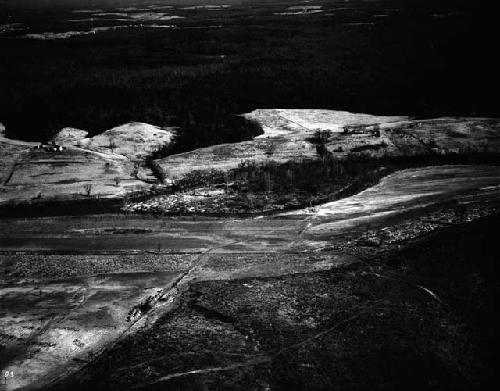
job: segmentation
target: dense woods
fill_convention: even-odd
[[[223,28],[137,29],[116,31],[55,41],[42,41],[0,37],[0,122],[6,124],[8,137],[36,140],[47,138],[66,125],[81,128],[95,134],[128,121],[139,121],[161,126],[177,126],[181,127],[177,152],[207,145],[249,139],[260,131],[234,116],[258,108],[327,108],[379,114],[400,114],[428,117],[447,115],[498,115],[498,107],[486,92],[496,90],[498,62],[489,55],[492,25],[487,22],[487,11],[476,4],[466,13],[451,13],[433,2],[424,6],[419,2],[418,12],[405,1],[391,1],[401,7],[400,15],[389,22],[356,25],[351,22],[369,22],[377,11],[375,2],[363,2],[355,13],[338,13],[328,17],[321,14],[304,17],[283,17],[248,8],[247,14],[233,19],[231,12],[215,16],[199,13],[197,17],[183,22],[187,28],[206,17],[205,25],[221,25]],[[442,18],[432,17],[437,12],[446,16]]]

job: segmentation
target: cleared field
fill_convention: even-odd
[[[8,387],[12,389],[25,385],[51,383],[63,376],[70,375],[94,358],[93,354],[140,330],[145,330],[179,305],[183,292],[194,284],[204,281],[255,279],[307,274],[358,265],[369,254],[376,255],[443,227],[475,220],[499,212],[500,170],[495,166],[443,166],[406,170],[391,175],[372,188],[346,199],[286,215],[248,219],[168,219],[114,215],[76,217],[0,220],[0,248],[2,315],[0,323],[4,348],[0,356],[5,368],[14,368],[19,375]],[[134,321],[126,321],[130,314]]]
[[[91,138],[86,137],[88,132],[76,129],[65,128],[54,137],[54,141],[61,150],[51,151],[50,146],[35,148],[39,144],[18,141],[0,137],[0,152],[2,156],[0,166],[0,204],[12,204],[23,203],[42,204],[46,201],[62,200],[66,201],[107,198],[121,198],[128,194],[148,190],[153,182],[158,181],[149,168],[145,166],[145,159],[155,150],[170,142],[173,134],[171,130],[165,130],[147,124],[131,123],[110,130]]]
[[[476,202],[485,205],[498,203],[500,191],[500,168],[496,166],[435,166],[400,171],[385,178],[377,185],[354,196],[319,206],[275,216],[246,219],[206,219],[198,221],[194,219],[130,218],[118,215],[63,218],[49,218],[18,220],[0,220],[1,233],[0,248],[6,251],[57,251],[70,252],[141,251],[198,252],[223,246],[248,251],[276,251],[308,249],[334,237],[366,231],[366,226],[377,227],[392,222],[405,219],[409,214],[416,215],[449,203],[457,205]]]
[[[416,213],[420,210],[436,205],[454,202],[458,207],[472,202],[480,203],[485,206],[489,203],[497,203],[500,195],[500,167],[492,166],[439,166],[405,170],[394,173],[382,179],[380,183],[351,197],[322,205],[317,207],[291,212],[285,215],[293,217],[302,216],[309,216],[310,226],[304,233],[314,238],[320,235],[333,236],[337,234],[345,235],[374,226],[391,219],[404,219],[405,215]]]
[[[46,201],[61,200],[70,201],[106,198],[120,199],[132,194],[146,193],[162,183],[169,185],[189,174],[219,170],[225,172],[237,168],[243,163],[257,164],[299,162],[305,159],[356,160],[384,158],[461,156],[500,153],[500,127],[498,119],[478,118],[448,118],[420,121],[394,116],[376,116],[329,110],[257,110],[243,116],[248,120],[256,122],[263,130],[262,134],[249,141],[211,146],[147,162],[154,152],[166,147],[174,140],[175,128],[162,129],[143,123],[130,123],[109,130],[90,139],[83,130],[64,128],[53,140],[65,149],[55,152],[33,148],[33,144],[2,138],[0,140],[1,164],[0,204],[21,203],[42,204]]]
[[[499,382],[496,361],[500,347],[498,236],[500,229],[500,110],[491,98],[497,91],[499,62],[493,57],[495,14],[486,4],[464,0],[301,0],[208,0],[200,6],[200,0],[115,0],[0,0],[0,273],[0,390],[149,391],[480,390]]]
[[[45,282],[3,285],[0,291],[0,309],[2,313],[0,342],[3,346],[0,356],[0,366],[15,371],[15,380],[10,382],[7,389],[15,389],[34,384],[41,386],[45,382],[77,368],[131,327],[133,323],[127,321],[127,315],[132,307],[164,288],[174,281],[178,274],[169,272],[109,274],[83,278]]]
[[[167,157],[156,161],[163,170],[166,178],[176,178],[181,177],[192,171],[203,171],[215,169],[224,171],[237,168],[242,162],[258,163],[298,161],[312,158],[351,159],[381,158],[406,156],[465,155],[469,153],[500,153],[500,123],[498,119],[478,118],[444,118],[419,121],[401,116],[377,116],[329,110],[316,110],[262,109],[245,114],[245,118],[257,122],[265,132],[253,140],[239,143],[218,145]]]
[[[222,389],[248,391],[258,389],[331,389],[373,389],[374,385],[391,388],[428,389],[477,389],[497,378],[494,360],[499,344],[498,329],[500,318],[496,305],[498,273],[495,236],[500,222],[497,216],[464,226],[451,226],[433,235],[426,235],[416,242],[395,246],[382,257],[369,257],[370,253],[360,254],[361,261],[347,265],[340,262],[325,268],[331,254],[305,254],[295,257],[285,254],[216,254],[207,259],[206,265],[216,269],[211,281],[201,280],[203,268],[198,269],[197,278],[180,290],[176,307],[168,311],[154,311],[147,317],[151,324],[125,337],[78,372],[46,388],[52,390],[117,390],[130,389],[153,390],[191,390]],[[268,267],[257,267],[270,274],[234,273],[237,268],[269,262]],[[298,261],[302,267],[282,269],[281,265]],[[228,269],[234,271],[229,280],[224,277]]]

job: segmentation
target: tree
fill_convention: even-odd
[[[113,152],[116,147],[117,146],[114,137],[110,137],[109,142],[109,147],[112,153]]]
[[[138,162],[134,162],[133,169],[131,175],[134,178],[138,179],[138,175],[140,166],[140,163]]]
[[[83,185],[83,188],[86,196],[89,197],[90,197],[92,190],[92,186],[93,188],[92,184],[87,184]]]
[[[266,140],[265,150],[266,151],[264,151],[268,159],[269,158],[275,153],[276,147],[275,143],[273,143],[273,141],[269,139]]]
[[[265,172],[264,174],[265,178],[266,190],[269,192],[271,192],[272,188],[272,184],[270,172],[266,171]]]
[[[327,158],[330,154],[326,147],[326,145],[331,135],[331,134],[330,130],[317,130],[314,134],[314,135],[310,140],[311,143],[316,146],[316,151],[319,157],[323,158]]]

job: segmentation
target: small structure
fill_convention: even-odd
[[[46,151],[44,152],[59,152],[63,151],[66,147],[56,144],[55,141],[49,141],[51,142],[43,143],[43,142],[39,145],[35,146],[34,149]]]
[[[423,127],[423,123],[421,122],[412,122],[414,123],[409,123],[407,126],[408,129],[418,129]]]
[[[343,131],[344,135],[353,134],[365,134],[370,135],[376,137],[381,137],[380,126],[379,124],[373,124],[371,125],[348,125],[344,126]]]

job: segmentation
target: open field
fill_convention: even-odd
[[[494,56],[496,15],[485,1],[459,0],[0,0],[0,374],[0,390],[77,390],[282,391],[305,390],[483,390],[499,382],[496,360],[500,346],[498,235],[500,231],[500,110],[493,97],[499,89],[499,60]]]
[[[123,347],[131,341],[140,341],[143,334],[155,333],[165,319],[183,324],[194,332],[221,332],[230,339],[219,362],[218,353],[202,365],[239,370],[244,367],[271,363],[272,359],[261,352],[276,349],[291,338],[290,343],[307,330],[322,330],[338,318],[320,321],[313,315],[303,318],[305,309],[280,308],[279,313],[288,324],[285,339],[275,347],[261,331],[241,346],[242,331],[238,328],[226,335],[224,315],[210,315],[212,310],[193,308],[207,315],[187,315],[190,320],[184,318],[186,299],[191,304],[192,291],[219,289],[231,292],[234,284],[272,291],[258,295],[275,295],[274,290],[295,289],[288,285],[295,279],[323,279],[323,272],[364,264],[366,257],[375,258],[406,245],[432,231],[439,233],[446,227],[482,220],[499,212],[500,172],[496,166],[440,166],[402,171],[389,176],[372,188],[349,198],[307,210],[269,217],[249,219],[167,219],[110,215],[66,218],[0,219],[0,258],[2,274],[2,332],[4,348],[0,356],[4,366],[17,372],[16,382],[9,382],[9,389],[30,384],[40,387],[76,373],[83,366],[86,373],[103,367],[102,360],[125,349],[130,359],[147,347]],[[185,376],[156,370],[143,377],[143,381],[154,381],[166,374],[165,382]],[[183,371],[194,370],[205,355],[200,353],[198,359],[182,365]],[[420,300],[433,302],[432,294],[427,300],[424,292],[418,294]],[[75,327],[75,320],[87,316],[89,320]],[[172,324],[170,338],[176,338],[176,326]],[[125,376],[122,381],[129,386],[136,383]],[[231,360],[233,356],[247,357],[244,362]],[[159,359],[163,368],[169,368],[168,360]],[[197,346],[196,338],[191,336],[187,339]],[[123,386],[102,383],[105,388]],[[224,288],[214,288],[225,280]],[[239,317],[239,310],[229,316]],[[27,311],[28,301],[34,309]],[[387,304],[379,304],[388,311]]]
[[[404,220],[406,215],[430,208],[451,203],[468,205],[476,202],[485,207],[497,202],[500,189],[500,169],[496,166],[439,166],[405,170],[386,177],[378,184],[354,196],[315,207],[266,218],[238,219],[221,219],[211,218],[199,220],[189,218],[168,220],[144,217],[132,218],[124,215],[68,218],[63,217],[17,220],[12,223],[10,219],[0,220],[2,231],[0,243],[5,251],[70,251],[79,252],[108,251],[155,251],[186,252],[201,251],[238,242],[238,247],[247,251],[273,251],[291,248],[301,250],[301,239],[310,236],[313,241],[324,235],[332,237],[366,230],[366,226],[375,227],[388,221]],[[317,248],[318,244],[307,244],[306,249]]]
[[[225,281],[195,282],[185,289],[176,310],[159,318],[154,325],[127,337],[68,380],[47,389],[105,389],[182,390],[186,389],[255,390],[292,388],[301,390],[337,388],[342,389],[404,388],[412,390],[425,389],[477,389],[496,380],[494,357],[499,345],[497,333],[499,315],[492,299],[498,296],[495,233],[499,223],[497,218],[428,237],[399,251],[390,252],[384,258],[321,272],[293,274],[276,277],[254,277]],[[248,257],[233,260],[241,262]]]
[[[500,153],[500,123],[497,119],[477,118],[444,118],[432,120],[411,120],[406,117],[377,116],[325,110],[286,110],[257,110],[244,116],[248,119],[257,122],[263,129],[264,133],[251,141],[232,144],[217,145],[159,159],[157,163],[164,170],[166,178],[176,178],[192,171],[216,169],[223,170],[236,169],[242,162],[256,163],[271,162],[282,163],[301,159],[328,158],[340,160],[348,158],[377,158],[476,153]],[[322,139],[316,140],[319,131],[324,133]]]
[[[16,374],[15,381],[8,384],[12,388],[19,388],[34,382],[41,386],[45,377],[50,379],[61,374],[59,363],[64,363],[67,370],[79,367],[89,359],[95,351],[109,344],[130,327],[127,316],[132,307],[156,292],[155,286],[168,287],[168,281],[175,282],[176,273],[153,273],[116,274],[98,275],[86,278],[45,282],[9,285],[2,287],[1,298],[3,315],[2,320],[2,344],[1,363],[2,367],[15,368]]]
[[[173,129],[161,129],[147,124],[129,123],[109,130],[97,136],[89,138],[86,131],[69,128],[63,129],[54,137],[53,141],[59,150],[51,150],[57,148],[48,144],[39,148],[40,144],[8,139],[0,135],[0,151],[2,155],[0,166],[0,204],[32,203],[41,205],[46,201],[54,201],[83,200],[93,198],[122,198],[127,194],[145,191],[157,180],[152,171],[146,165],[146,158],[154,151],[169,143],[173,136]]]
[[[315,188],[313,182],[338,181],[337,185],[326,190],[326,196],[349,185],[362,174],[364,162],[381,160],[380,166],[389,163],[387,159],[413,159],[418,166],[418,161],[443,164],[443,158],[460,158],[488,156],[500,156],[500,127],[498,119],[480,118],[443,118],[432,120],[413,120],[406,117],[390,116],[377,116],[327,110],[266,110],[262,109],[246,114],[245,118],[263,131],[251,141],[218,145],[155,159],[155,153],[178,143],[175,128],[161,129],[148,124],[134,123],[126,124],[89,138],[85,131],[66,128],[57,133],[53,139],[64,150],[54,152],[34,148],[32,143],[0,138],[1,166],[0,203],[42,205],[47,201],[62,200],[69,201],[106,198],[122,199],[135,194],[147,194],[152,190],[169,195],[183,179],[198,175],[202,177],[215,172],[225,182],[226,194],[232,174],[247,170],[256,172],[244,173],[243,185],[249,187],[251,179],[248,174],[263,178],[271,174],[260,168],[270,164],[277,166],[291,163],[300,168],[302,162],[322,161],[324,170],[313,176],[306,172],[300,175],[311,178],[309,186]],[[176,211],[160,204],[176,204],[176,193],[170,197],[150,198],[143,202],[127,204],[124,210],[136,212],[171,213]],[[227,208],[223,193],[215,191],[214,201],[222,197],[221,207],[214,209],[217,214]],[[343,172],[341,165],[360,161],[353,173]],[[286,175],[292,183],[294,172],[287,169]],[[265,191],[273,190],[270,176]],[[183,189],[196,193],[196,186]],[[192,210],[203,214],[202,207],[197,207]],[[197,199],[188,197],[188,203],[194,204]],[[212,185],[213,177],[202,186]],[[369,169],[377,171],[376,162]],[[189,213],[189,207],[182,208]]]

